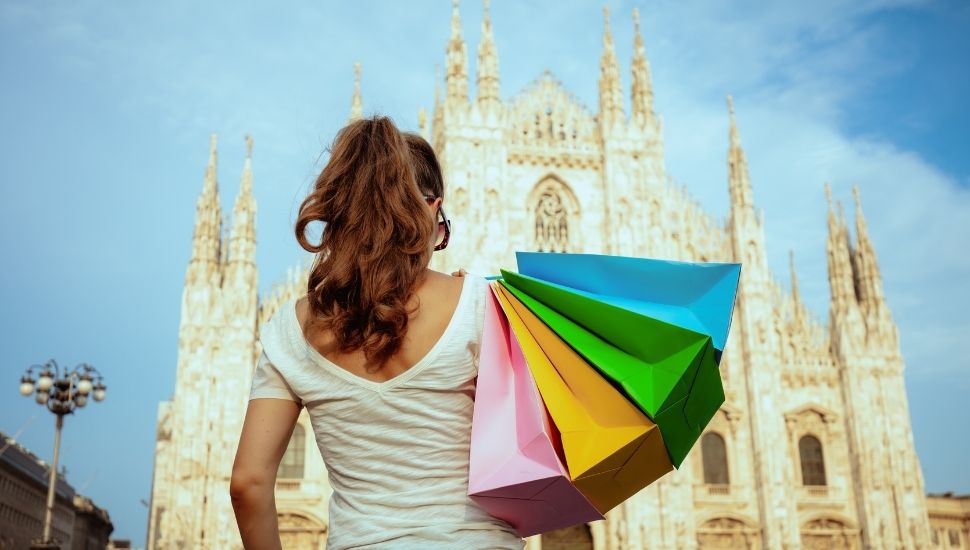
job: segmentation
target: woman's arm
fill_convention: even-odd
[[[230,480],[230,496],[243,544],[247,550],[281,550],[275,501],[275,485],[277,470],[302,407],[300,403],[288,399],[256,398],[249,401]]]

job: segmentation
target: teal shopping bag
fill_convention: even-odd
[[[719,359],[727,340],[741,267],[739,263],[702,263],[592,254],[575,254],[524,252],[519,251],[516,256],[519,273],[590,295],[601,301],[644,314],[711,337]]]

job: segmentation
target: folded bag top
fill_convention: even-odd
[[[603,300],[599,296],[503,269],[501,272],[505,283],[547,306],[605,341],[631,355],[649,363],[658,363],[687,349],[711,339],[709,335],[659,319],[631,308],[620,306]]]
[[[694,331],[711,336],[718,360],[724,348],[729,331],[741,266],[737,263],[701,263],[590,254],[524,252],[518,251],[516,256],[519,273],[594,296],[598,300]]]

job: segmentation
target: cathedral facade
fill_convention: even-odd
[[[932,539],[922,474],[914,447],[897,328],[886,303],[878,264],[856,190],[853,238],[840,203],[829,198],[828,213],[818,216],[828,227],[827,254],[831,297],[828,323],[821,323],[801,302],[793,261],[790,285],[782,286],[767,266],[764,222],[757,210],[731,98],[727,155],[730,210],[726,223],[718,223],[666,175],[662,123],[653,108],[653,86],[636,13],[630,114],[625,112],[620,70],[606,13],[597,110],[594,114],[547,72],[509,101],[499,97],[499,62],[486,0],[478,55],[476,97],[469,97],[468,57],[456,0],[442,78],[437,79],[432,116],[419,112],[419,130],[435,146],[446,177],[445,209],[453,223],[452,245],[435,255],[431,266],[447,273],[461,266],[473,273],[490,274],[514,265],[514,250],[579,252],[744,263],[731,332],[721,367],[727,399],[680,470],[671,472],[608,514],[606,520],[529,539],[530,549],[817,548],[926,548]],[[306,292],[307,264],[294,269],[265,296],[258,296],[250,140],[230,229],[223,231],[218,195],[216,142],[213,135],[183,292],[175,394],[160,405],[147,548],[241,548],[228,495],[229,477],[259,346],[258,329],[286,300]],[[298,422],[278,476],[277,503],[284,548],[324,548],[327,529],[327,502],[331,489],[305,413]],[[350,117],[363,116],[358,66]]]

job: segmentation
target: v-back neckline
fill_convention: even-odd
[[[300,343],[307,351],[316,364],[335,375],[348,382],[379,393],[387,390],[414,377],[433,360],[447,340],[462,313],[462,309],[466,300],[468,281],[463,280],[457,304],[444,330],[432,346],[419,360],[402,372],[389,379],[382,382],[377,382],[353,373],[328,359],[313,346],[307,339],[296,311],[296,305],[300,297],[293,298],[288,305],[289,315],[295,333]]]

